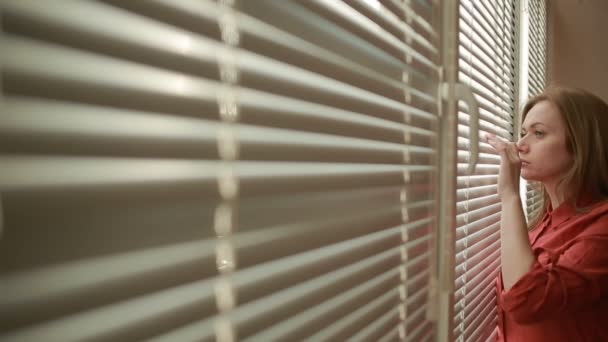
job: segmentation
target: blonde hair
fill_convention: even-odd
[[[590,196],[595,200],[603,200],[608,198],[608,104],[598,97],[582,89],[561,87],[554,86],[547,89],[542,93],[528,100],[523,110],[522,117],[522,123],[530,109],[542,101],[548,101],[557,107],[567,129],[566,135],[567,147],[573,158],[573,164],[560,183],[559,187],[573,207],[580,211],[576,203],[582,195]],[[541,186],[544,202],[533,218],[529,222],[529,227],[534,228],[546,212],[550,202],[546,190]]]

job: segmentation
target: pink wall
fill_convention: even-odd
[[[548,79],[550,83],[584,88],[594,93],[608,101],[608,0],[547,0],[548,10]]]

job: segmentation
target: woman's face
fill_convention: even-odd
[[[567,147],[567,133],[566,125],[556,106],[548,101],[540,101],[530,109],[522,125],[522,133],[518,145],[520,158],[522,162],[521,169],[521,175],[523,179],[542,182],[547,186],[555,186],[564,176],[573,164],[573,157]]]

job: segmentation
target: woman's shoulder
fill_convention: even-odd
[[[589,213],[592,214],[602,216],[608,215],[608,199],[603,199],[596,202],[591,205],[591,209]]]
[[[582,215],[582,219],[585,221],[588,226],[585,233],[608,235],[608,199],[603,199],[605,200],[598,201],[591,205],[588,211]]]

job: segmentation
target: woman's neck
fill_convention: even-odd
[[[551,202],[551,205],[553,209],[557,208],[564,202],[565,198],[563,192],[561,192],[557,191],[557,185],[555,184],[545,184],[545,189]]]

